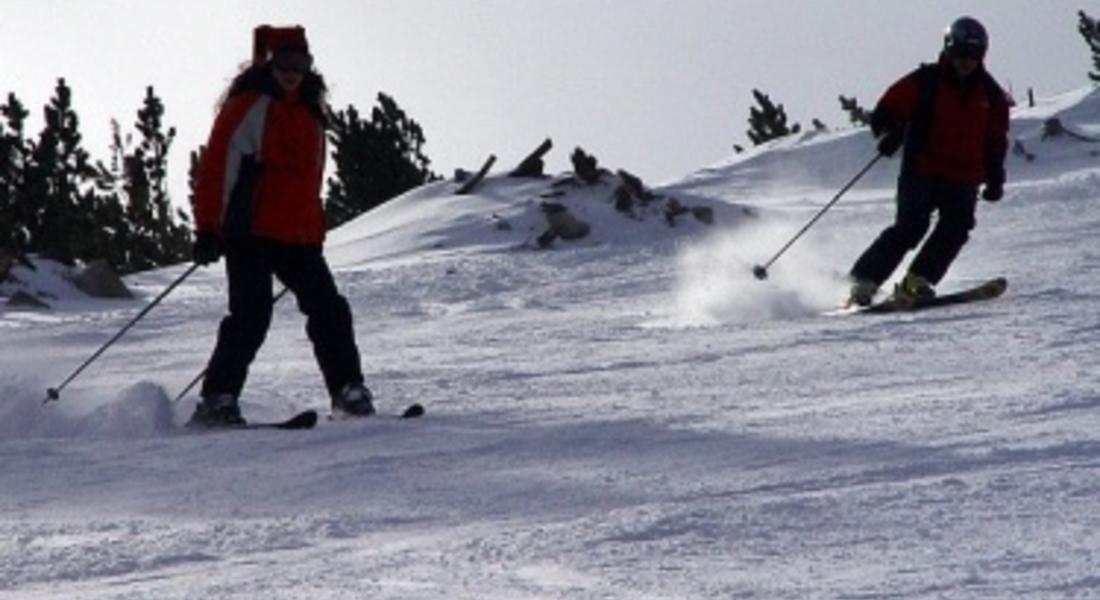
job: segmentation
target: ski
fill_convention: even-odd
[[[266,422],[250,422],[240,425],[224,427],[207,427],[189,424],[185,427],[192,432],[214,432],[244,430],[304,430],[313,429],[319,421],[318,411],[310,409],[301,412],[285,420]],[[398,415],[392,415],[398,419],[410,419],[422,417],[426,412],[422,404],[413,403]],[[338,416],[334,414],[329,416],[329,420],[374,419],[385,418],[378,415],[374,415],[366,417],[358,417],[346,415]]]
[[[426,412],[424,407],[419,403],[413,403],[408,406],[398,415],[392,415],[391,418],[404,419],[409,419],[418,418],[424,416]],[[385,418],[390,415],[380,415],[376,414],[368,416],[356,416],[343,413],[334,413],[329,415],[329,421],[341,421],[361,419],[374,419]]]
[[[858,314],[884,314],[919,311],[933,308],[994,299],[1004,294],[1007,289],[1007,279],[1003,277],[998,277],[984,282],[978,285],[960,291],[937,295],[931,298],[912,301],[901,301],[897,298],[893,297],[864,308],[855,309],[851,312]]]
[[[319,419],[317,411],[311,409],[300,412],[289,418],[281,421],[259,422],[248,422],[239,425],[225,426],[207,426],[189,422],[184,426],[184,430],[199,433],[206,433],[245,430],[306,430],[314,428]]]
[[[314,410],[306,410],[290,418],[283,421],[271,422],[247,423],[239,428],[248,429],[271,429],[294,430],[303,430],[312,429],[317,424],[318,418],[318,413]]]

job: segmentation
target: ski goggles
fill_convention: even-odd
[[[303,74],[311,70],[313,59],[309,53],[298,51],[277,51],[273,57],[271,63],[275,69],[285,72]]]

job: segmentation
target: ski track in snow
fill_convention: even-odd
[[[1003,299],[913,315],[829,318],[821,314],[845,293],[839,273],[891,217],[891,164],[881,166],[758,283],[749,272],[830,197],[837,170],[850,172],[868,141],[840,134],[825,150],[780,148],[757,156],[772,172],[748,162],[749,184],[734,164],[712,169],[671,189],[741,201],[756,188],[774,195],[758,199],[766,217],[706,237],[668,234],[644,243],[567,246],[541,253],[506,244],[467,252],[449,242],[378,262],[346,240],[337,253],[338,281],[353,305],[364,367],[384,413],[421,401],[429,411],[423,420],[322,421],[315,431],[194,434],[179,430],[195,400],[169,400],[205,363],[225,301],[218,269],[201,270],[46,408],[41,396],[138,310],[140,303],[60,301],[64,308],[48,313],[10,311],[0,315],[0,598],[1082,598],[1099,596],[1100,444],[1097,440],[1100,255],[1091,241],[1100,227],[1100,169],[1086,166],[1065,171],[1010,160],[1010,187],[1000,205],[981,204],[978,229],[943,287],[1004,273],[1011,284]],[[300,316],[290,298],[281,303],[242,400],[247,418],[273,419],[326,404]],[[396,205],[380,217],[405,224],[436,219],[478,231],[467,215],[401,213]],[[133,277],[134,288],[149,299],[182,271],[178,268]],[[494,182],[480,202],[508,197],[510,187]],[[428,203],[444,191],[438,186],[409,201]],[[526,182],[511,192],[526,198],[540,188]]]

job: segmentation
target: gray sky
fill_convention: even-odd
[[[871,106],[887,84],[939,51],[944,27],[957,16],[969,13],[985,23],[992,39],[987,64],[997,78],[1021,97],[1029,86],[1043,97],[1087,85],[1089,51],[1075,29],[1080,0],[422,0],[300,1],[0,0],[0,93],[14,92],[33,112],[32,135],[41,128],[40,113],[60,75],[71,85],[87,148],[95,158],[106,159],[110,118],[130,126],[148,85],[153,84],[167,106],[167,122],[180,130],[172,155],[172,193],[178,204],[186,201],[186,154],[205,141],[218,97],[250,52],[252,28],[259,23],[304,25],[320,70],[326,75],[336,109],[351,103],[366,112],[379,91],[388,92],[424,129],[434,170],[449,176],[455,167],[476,168],[489,153],[497,154],[503,169],[511,167],[548,135],[557,145],[548,160],[550,171],[567,170],[569,153],[578,145],[596,155],[604,166],[628,169],[655,184],[729,157],[733,143],[749,146],[745,133],[752,88],[758,88],[786,106],[789,117],[806,125],[815,116],[834,128],[848,126],[836,97],[843,93]]]

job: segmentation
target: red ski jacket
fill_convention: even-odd
[[[1007,134],[1009,126],[1009,106],[1006,94],[983,67],[964,80],[958,78],[949,64],[941,63],[924,65],[889,87],[875,108],[872,124],[877,135],[880,129],[908,128],[905,144],[905,159],[907,166],[920,174],[975,184],[1004,182],[1004,161],[1007,149]]]
[[[253,235],[293,244],[318,245],[324,241],[325,221],[320,193],[326,152],[323,128],[315,116],[294,95],[278,98],[256,92],[245,92],[230,98],[216,118],[198,173],[194,204],[196,230],[216,233],[222,236]]]

